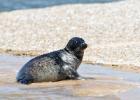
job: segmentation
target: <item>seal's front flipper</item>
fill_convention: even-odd
[[[79,75],[76,70],[69,66],[64,66],[65,73],[69,79],[76,79],[80,76]]]
[[[76,80],[85,80],[85,78],[81,76],[80,76],[76,78],[78,79]]]

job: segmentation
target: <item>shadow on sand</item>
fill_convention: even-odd
[[[48,7],[57,6],[69,4],[82,4],[97,3],[109,3],[122,1],[124,0],[0,0],[0,10],[1,12],[6,11],[18,10],[23,9],[37,8],[41,8]]]

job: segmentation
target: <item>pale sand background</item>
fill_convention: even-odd
[[[71,37],[78,36],[83,37],[89,46],[85,53],[84,61],[88,61],[93,63],[116,64],[129,64],[133,65],[140,66],[140,7],[140,0],[124,0],[120,1],[102,3],[98,3],[82,4],[84,3],[58,5],[53,6],[45,8],[20,10],[8,12],[4,12],[0,13],[0,49],[5,51],[6,49],[9,53],[12,50],[19,51],[17,52],[24,51],[26,54],[26,51],[34,51],[33,54],[39,54],[44,52],[48,52],[59,49],[63,48]],[[30,54],[33,52],[29,53]]]

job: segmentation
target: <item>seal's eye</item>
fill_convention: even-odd
[[[75,44],[79,43],[77,42],[79,41],[75,41]]]

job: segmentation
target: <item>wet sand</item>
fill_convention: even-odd
[[[15,78],[17,72],[22,65],[27,61],[33,57],[14,56],[4,55],[0,55],[0,79],[1,77],[0,84],[0,99],[3,100],[55,100],[66,100],[64,99],[71,100],[94,100],[139,100],[140,98],[139,94],[140,92],[140,78],[139,80],[140,74],[117,71],[107,68],[103,67],[100,65],[82,64],[79,69],[78,71],[84,78],[85,76],[85,80],[68,80],[56,82],[52,82],[34,83],[30,85],[23,85],[16,83]]]

